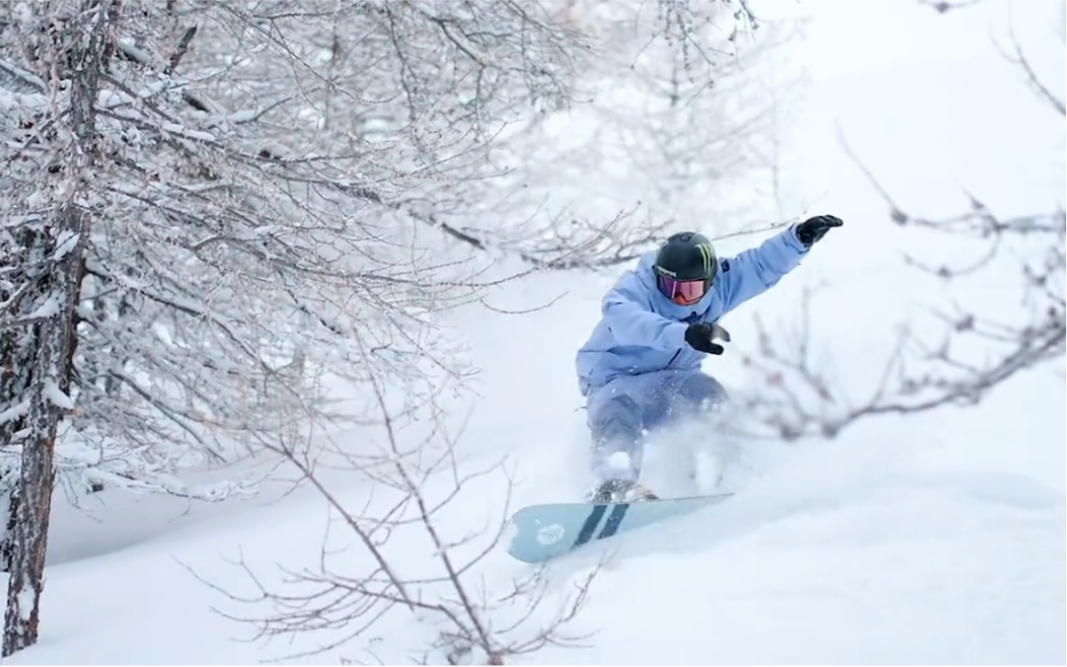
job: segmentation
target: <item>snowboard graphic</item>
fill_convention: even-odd
[[[642,527],[663,519],[687,513],[724,500],[734,494],[725,493],[711,495],[672,499],[647,500],[616,504],[560,503],[533,505],[518,510],[512,517],[511,522],[515,532],[508,549],[510,556],[527,563],[539,563],[564,555],[592,541],[603,539]]]

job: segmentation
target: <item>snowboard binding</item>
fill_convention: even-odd
[[[588,502],[598,504],[611,504],[628,503],[649,500],[659,500],[658,496],[636,482],[621,480],[609,480],[604,482],[586,496]]]

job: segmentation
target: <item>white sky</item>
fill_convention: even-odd
[[[807,64],[811,84],[804,115],[794,119],[791,147],[802,155],[808,198],[844,188],[843,177],[852,188],[863,183],[846,174],[834,125],[839,123],[852,147],[894,192],[927,206],[955,206],[961,185],[994,199],[994,205],[1033,210],[1036,198],[1063,198],[1064,120],[1035,101],[1018,70],[1004,60],[993,40],[1010,47],[1008,27],[1013,24],[1033,64],[1056,94],[1064,93],[1065,67],[1061,1],[1043,0],[988,0],[941,15],[916,0],[759,0],[751,5],[764,15],[807,14],[811,17],[804,42],[792,48]]]

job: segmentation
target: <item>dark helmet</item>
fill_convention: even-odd
[[[708,238],[696,232],[684,232],[671,235],[659,250],[654,266],[657,273],[682,281],[701,280],[712,281],[717,273],[718,261],[713,246]]]
[[[661,291],[668,299],[681,304],[690,304],[704,295],[717,275],[718,262],[713,246],[708,238],[696,232],[682,232],[670,236],[660,249],[653,267],[657,275],[657,283]],[[697,286],[683,284],[697,281],[702,282],[699,290],[693,289]],[[681,287],[686,287],[683,296]]]

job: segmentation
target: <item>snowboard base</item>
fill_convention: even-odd
[[[597,504],[583,502],[542,504],[522,508],[512,516],[511,523],[515,531],[507,550],[512,557],[527,563],[544,562],[571,552],[589,543],[640,528],[667,518],[688,513],[731,497],[732,492],[694,497],[642,500],[627,503]]]

